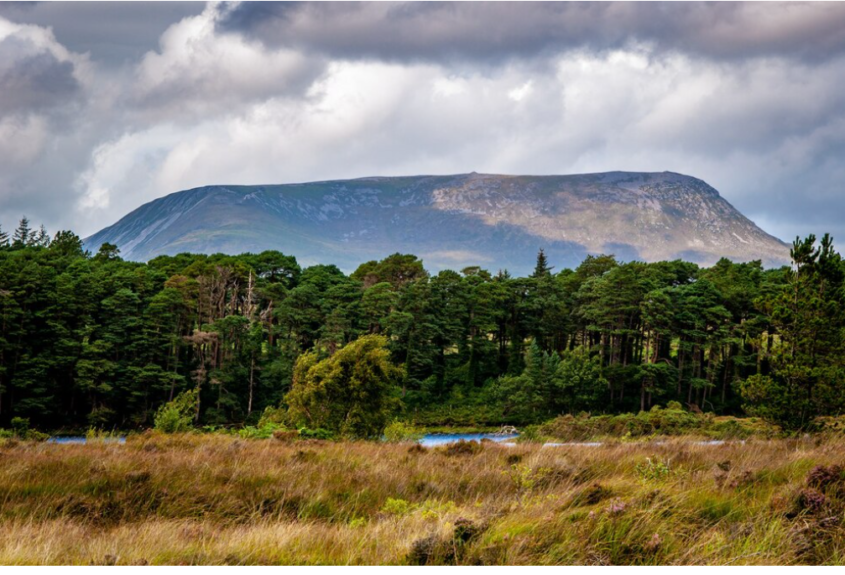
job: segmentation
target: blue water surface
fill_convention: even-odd
[[[462,440],[479,442],[483,439],[487,439],[497,442],[505,442],[516,438],[519,434],[504,434],[502,435],[490,433],[456,433],[452,434],[427,434],[418,442],[425,447],[431,447],[445,445],[458,442]]]
[[[52,437],[47,440],[47,443],[64,444],[88,444],[88,439],[84,436],[60,436],[56,437]],[[122,436],[118,437],[110,438],[98,438],[92,441],[95,443],[99,442],[106,443],[112,443],[123,444],[126,442],[126,438]]]

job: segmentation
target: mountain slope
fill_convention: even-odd
[[[270,186],[209,186],[172,194],[142,206],[113,225],[84,240],[88,249],[95,250],[104,242],[117,244],[126,259],[146,260],[158,255],[184,252],[223,253],[259,252],[270,248],[296,256],[301,264],[334,263],[349,271],[362,262],[399,251],[419,255],[431,270],[477,265],[494,270],[505,268],[516,274],[530,273],[537,249],[543,247],[557,268],[576,266],[588,253],[613,253],[623,260],[639,259],[649,261],[680,258],[710,265],[723,256],[739,261],[760,259],[770,267],[789,262],[788,246],[755,226],[702,180],[670,172],[656,173],[611,172],[568,176],[515,176],[472,174],[441,176],[371,178]]]

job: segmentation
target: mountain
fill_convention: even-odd
[[[557,269],[576,266],[587,254],[613,253],[620,259],[653,261],[681,258],[709,266],[723,256],[736,261],[762,260],[765,266],[778,266],[789,262],[789,247],[755,225],[702,180],[671,172],[653,173],[613,172],[562,176],[519,176],[472,174],[446,176],[378,177],[297,184],[256,186],[208,186],[175,193],[141,206],[116,223],[84,240],[87,248],[95,251],[104,241],[117,245],[126,259],[145,261],[158,255],[184,252],[235,253],[277,250],[296,256],[301,264],[333,263],[350,272],[361,263],[397,252],[418,254],[430,270],[478,265],[494,271],[502,268],[520,276],[531,272],[538,248],[543,248]]]

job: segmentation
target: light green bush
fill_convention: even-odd
[[[423,433],[411,424],[397,420],[395,420],[385,428],[384,434],[384,438],[386,441],[395,443],[407,441],[418,441],[423,435]]]
[[[398,516],[405,515],[412,510],[412,505],[407,500],[401,499],[388,498],[380,511],[385,514]]]
[[[284,429],[282,425],[275,423],[267,422],[257,427],[249,426],[245,427],[239,431],[239,436],[245,439],[268,439],[272,437],[274,432],[280,429]]]
[[[184,392],[175,397],[173,400],[161,406],[156,413],[154,419],[154,428],[159,431],[165,433],[174,433],[187,432],[193,428],[193,420],[196,412],[198,399],[198,394],[196,389],[192,389]]]

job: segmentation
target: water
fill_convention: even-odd
[[[461,440],[479,442],[483,439],[487,439],[497,442],[505,442],[512,440],[518,436],[518,434],[505,434],[501,435],[490,433],[455,433],[453,434],[429,434],[424,436],[419,442],[423,447],[433,447],[455,443]]]
[[[88,444],[88,439],[84,436],[61,436],[57,437],[52,437],[47,440],[47,443],[62,444]],[[126,437],[122,436],[117,437],[103,438],[96,438],[92,440],[93,444],[98,442],[124,444],[126,441]]]
[[[452,434],[427,434],[418,442],[425,447],[432,447],[446,445],[462,440],[480,442],[483,438],[509,446],[515,446],[514,440],[519,434],[470,433],[454,433]],[[88,439],[84,436],[58,436],[47,439],[47,443],[71,445],[76,444],[88,444]],[[598,447],[605,444],[602,442],[547,442],[542,447]],[[732,443],[745,444],[744,440],[736,441],[712,440],[690,442],[694,445],[704,445],[717,446]],[[106,443],[125,444],[126,436],[99,438],[92,439],[92,443]],[[664,441],[657,441],[652,445],[663,445]]]
[[[506,446],[512,446],[516,445],[513,441],[519,434],[507,434],[501,435],[490,433],[456,433],[452,434],[427,434],[418,442],[425,447],[435,447],[455,443],[461,440],[480,442],[482,438],[494,441]],[[542,447],[599,447],[606,444],[602,442],[596,442],[585,441],[581,442],[545,442]],[[745,444],[744,440],[735,441],[717,440],[701,440],[689,443],[693,445],[710,446],[718,446],[732,443]],[[666,441],[658,441],[650,443],[654,445],[664,445]]]

